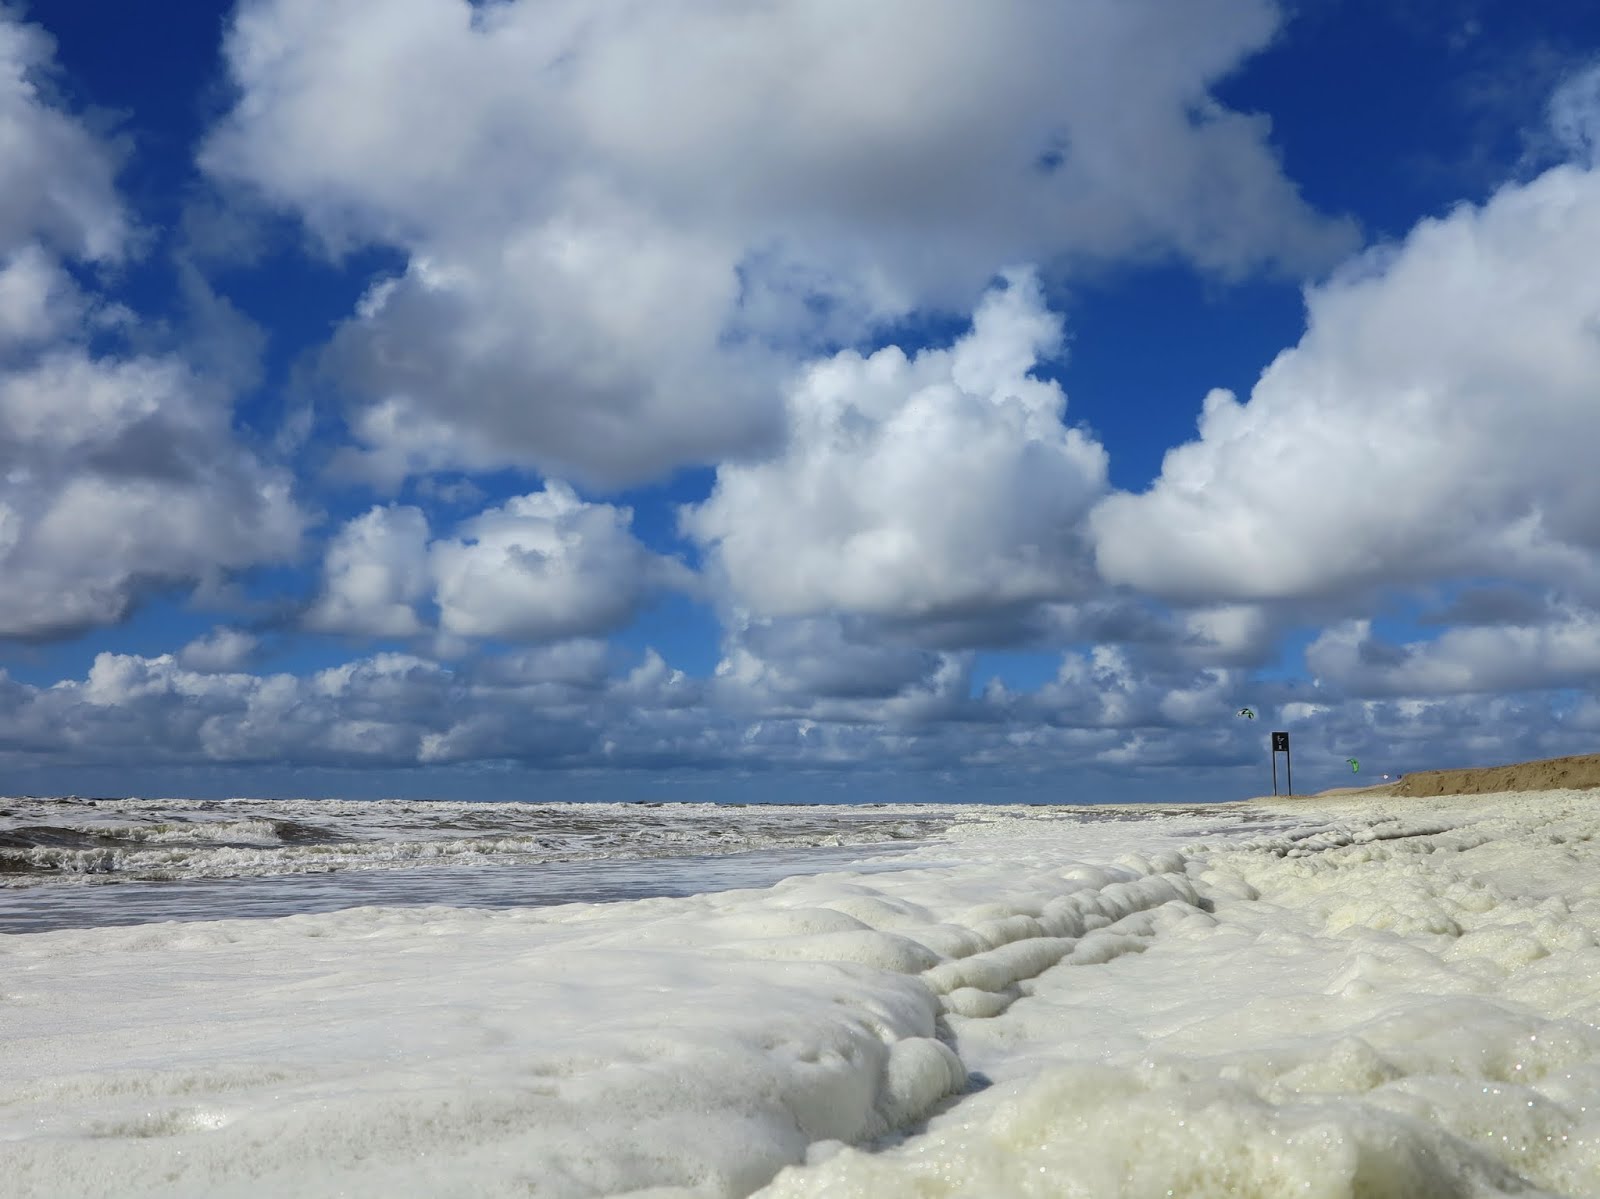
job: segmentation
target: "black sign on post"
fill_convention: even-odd
[[[1288,794],[1292,797],[1292,759],[1290,755],[1289,733],[1285,731],[1272,731],[1271,736],[1271,754],[1273,789],[1274,797],[1278,794],[1276,759],[1279,752],[1284,753],[1286,765]]]

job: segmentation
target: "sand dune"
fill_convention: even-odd
[[[1376,787],[1339,789],[1321,794],[1361,794],[1424,797],[1483,794],[1510,791],[1535,791],[1600,787],[1600,754],[1587,754],[1533,761],[1493,767],[1447,769],[1406,774],[1398,782]]]

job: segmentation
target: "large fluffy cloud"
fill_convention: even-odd
[[[876,323],[919,309],[966,306],[997,265],[1176,253],[1218,273],[1319,264],[1348,243],[1350,229],[1312,213],[1280,171],[1264,121],[1220,106],[1209,88],[1274,35],[1278,13],[1269,0],[1099,0],[1044,6],[1020,0],[928,12],[918,1],[787,0],[754,6],[723,0],[517,0],[477,6],[462,0],[255,0],[242,6],[225,45],[239,100],[214,132],[202,159],[216,178],[248,184],[300,216],[333,249],[378,242],[405,253],[405,271],[376,285],[338,336],[332,363],[360,400],[351,425],[370,451],[366,468],[389,475],[447,465],[530,464],[565,477],[614,482],[754,448],[776,432],[769,388],[794,349],[858,339]]]
[[[1593,468],[1593,447],[1600,443],[1600,275],[1589,267],[1600,238],[1600,169],[1564,164],[1524,184],[1507,185],[1481,206],[1467,205],[1418,225],[1402,244],[1369,252],[1307,294],[1308,324],[1303,340],[1266,369],[1246,405],[1218,390],[1205,399],[1198,440],[1171,451],[1148,493],[1110,497],[1093,516],[1100,566],[1107,578],[1173,597],[1253,599],[1329,596],[1374,585],[1473,577],[1510,578],[1600,592],[1600,473]]]
[[[40,28],[20,22],[10,11],[0,11],[0,162],[7,185],[0,189],[0,244],[8,255],[36,236],[63,252],[95,262],[121,257],[129,225],[114,190],[117,156],[73,117],[48,103],[43,86],[53,67],[53,42]]]
[[[425,627],[416,607],[429,594],[430,582],[427,566],[428,519],[420,509],[409,506],[376,507],[344,524],[330,540],[324,552],[323,583],[320,594],[304,616],[308,627],[326,632],[375,637],[409,637],[422,633]]]
[[[794,616],[842,612],[904,618],[928,618],[1071,596],[1089,584],[1076,525],[1104,487],[1106,455],[1090,437],[1061,423],[1066,401],[1059,385],[1032,377],[1034,365],[1059,347],[1061,324],[1044,307],[1035,279],[1020,273],[983,299],[970,331],[951,347],[909,356],[892,346],[865,358],[849,350],[813,365],[787,396],[788,434],[783,454],[762,463],[722,465],[711,497],[682,515],[685,529],[708,547],[739,603],[760,614]]]
[[[270,467],[234,438],[229,397],[220,381],[204,377],[176,355],[114,350],[132,315],[80,285],[68,269],[115,259],[127,249],[128,225],[112,186],[116,156],[73,118],[49,104],[38,82],[49,67],[50,42],[39,32],[0,12],[0,212],[0,636],[48,637],[119,619],[150,589],[217,581],[227,571],[294,554],[303,522],[285,472]]]
[[[1449,629],[1434,640],[1397,644],[1378,638],[1367,620],[1343,621],[1320,634],[1306,650],[1307,667],[1319,678],[1351,694],[1423,696],[1468,693],[1512,692],[1560,687],[1590,686],[1600,679],[1600,619],[1590,612],[1572,609],[1540,624],[1475,626]]]
[[[540,491],[514,498],[459,523],[454,536],[431,539],[427,515],[413,506],[377,507],[345,524],[328,543],[322,591],[305,616],[308,626],[323,631],[377,637],[410,637],[432,626],[417,610],[426,601],[436,605],[441,631],[462,637],[550,640],[612,631],[630,620],[644,601],[664,587],[691,585],[692,575],[680,562],[650,552],[630,533],[631,510],[581,500],[569,486],[551,481]]]
[[[571,489],[551,481],[541,492],[519,497],[463,523],[456,538],[435,543],[431,551],[442,628],[458,635],[549,639],[609,631],[630,620],[642,601],[663,586],[688,584],[688,571],[675,561],[649,552],[629,532],[632,514],[628,509],[581,501]]]

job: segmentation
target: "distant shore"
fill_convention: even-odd
[[[1409,773],[1396,781],[1368,787],[1336,788],[1293,798],[1299,799],[1377,797],[1420,798],[1513,792],[1600,788],[1600,754],[1585,754],[1488,767],[1446,769]],[[1281,802],[1286,796],[1265,796],[1253,802]]]

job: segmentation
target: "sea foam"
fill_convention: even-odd
[[[1087,827],[1021,811],[951,829],[934,862],[907,869],[794,878],[772,887],[672,899],[506,911],[372,908],[309,916],[61,931],[0,938],[0,1195],[671,1195],[1442,1196],[1600,1193],[1600,888],[1593,803],[1573,792],[1415,808],[1288,811],[1267,834],[1169,815]]]

